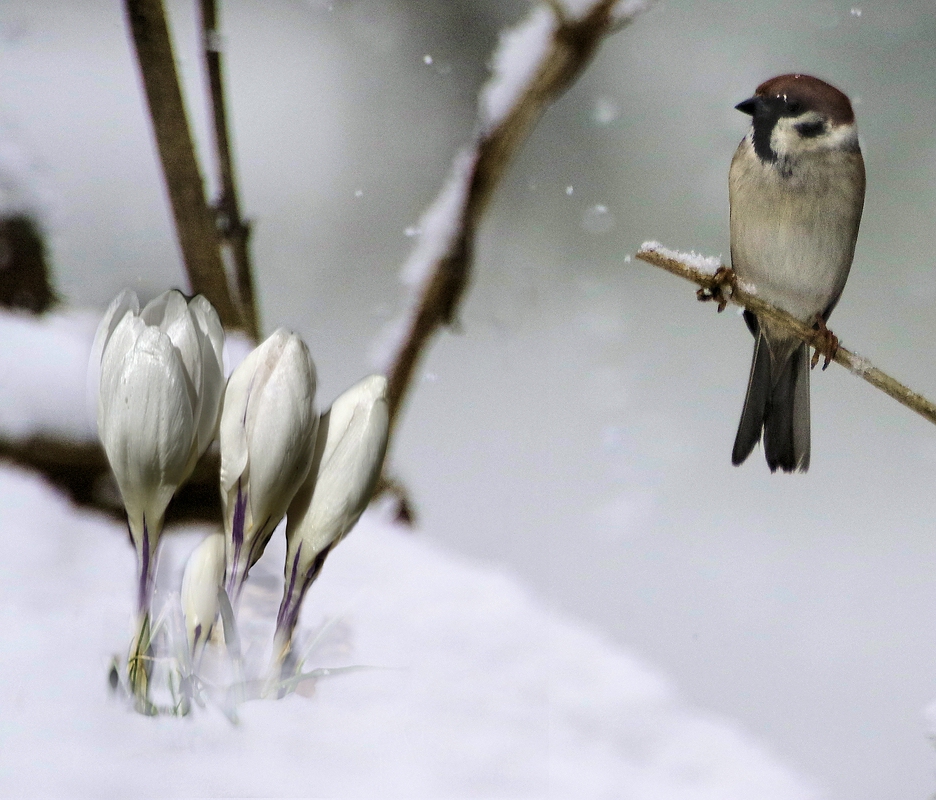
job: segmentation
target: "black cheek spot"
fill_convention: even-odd
[[[814,138],[825,132],[825,124],[820,121],[815,121],[813,122],[805,122],[797,124],[795,127],[800,136],[804,138]]]

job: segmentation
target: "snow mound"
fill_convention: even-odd
[[[100,316],[97,312],[70,309],[56,311],[39,317],[23,313],[0,311],[0,341],[5,342],[0,354],[0,428],[5,436],[16,438],[39,434],[54,435],[73,440],[87,440],[97,435],[94,415],[89,412],[86,395],[86,374],[91,345]]]
[[[510,576],[461,561],[369,514],[330,559],[308,598],[301,627],[308,632],[324,619],[339,619],[347,640],[316,656],[310,667],[363,664],[378,668],[320,680],[311,697],[294,694],[281,701],[255,701],[242,706],[238,726],[210,707],[183,719],[140,717],[107,690],[107,668],[114,654],[126,655],[134,579],[134,556],[121,525],[76,510],[36,478],[8,468],[0,470],[0,628],[4,633],[0,653],[0,795],[22,797],[328,796],[337,797],[610,797],[639,799],[783,800],[818,796],[736,728],[684,709],[668,682],[594,632],[546,610]],[[283,547],[279,534],[247,585],[276,599]],[[203,528],[167,534],[163,580],[169,583]]]

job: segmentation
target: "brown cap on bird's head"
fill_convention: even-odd
[[[849,124],[854,122],[854,113],[848,97],[839,90],[827,83],[814,77],[802,74],[786,74],[767,80],[758,87],[755,96],[762,98],[779,98],[784,100],[788,106],[798,105],[802,111],[812,110],[820,113],[833,124]]]

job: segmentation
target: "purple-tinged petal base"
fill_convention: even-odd
[[[155,560],[155,542],[151,543],[146,516],[143,520],[143,530],[141,547],[138,553],[138,584],[137,611],[141,614],[148,612],[151,600]]]
[[[244,533],[246,518],[247,496],[242,487],[241,479],[238,478],[231,535],[232,552],[228,561],[228,572],[225,587],[232,604],[236,605],[247,570],[241,567],[241,556],[244,540]]]
[[[303,575],[299,574],[299,565],[304,544],[300,544],[295,553],[281,604],[278,612],[276,631],[274,639],[274,656],[279,664],[285,663],[291,649],[292,636],[297,623],[303,600],[309,588],[318,576],[331,549],[330,545],[318,553],[307,572]]]

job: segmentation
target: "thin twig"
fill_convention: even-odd
[[[219,239],[213,216],[208,206],[182,99],[162,0],[124,0],[124,6],[146,95],[158,151],[168,192],[183,260],[193,292],[202,294],[214,305],[224,326],[230,328],[245,328],[232,300],[220,252]]]
[[[391,425],[394,425],[418,364],[432,337],[441,326],[452,324],[470,277],[475,234],[481,219],[506,168],[540,116],[582,73],[606,35],[621,28],[626,21],[614,16],[618,0],[600,0],[589,13],[577,20],[556,14],[557,22],[548,51],[544,55],[535,74],[505,117],[494,127],[481,133],[473,148],[467,196],[463,205],[457,229],[446,250],[433,264],[409,323],[407,334],[391,364],[388,390]],[[555,15],[556,4],[550,5]]]
[[[839,345],[833,360],[929,421],[936,424],[936,406],[920,394],[914,392],[877,368],[866,359],[857,355]],[[735,285],[729,294],[720,294],[725,300],[748,309],[757,315],[783,325],[806,343],[815,346],[821,343],[820,333],[755,295],[745,290],[744,285]],[[713,274],[691,263],[690,258],[654,245],[645,244],[635,256],[640,259],[699,285],[708,292],[718,292],[720,288]]]
[[[239,304],[246,332],[255,342],[259,340],[260,327],[249,248],[251,225],[241,217],[230,139],[225,100],[222,65],[221,41],[217,19],[217,5],[215,0],[200,0],[204,60],[208,78],[220,195],[215,205],[217,229],[231,248]]]

